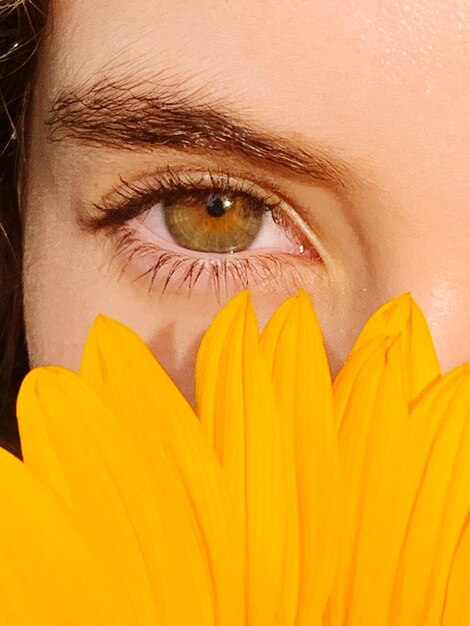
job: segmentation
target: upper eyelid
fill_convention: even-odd
[[[195,190],[215,189],[220,192],[235,192],[251,194],[270,205],[272,199],[278,196],[277,192],[265,189],[265,187],[254,181],[226,170],[220,171],[209,168],[202,169],[183,167],[168,167],[166,169],[133,182],[128,182],[121,178],[122,188],[139,193],[139,189],[143,193],[154,190],[156,194],[170,193],[174,190],[188,191]],[[277,202],[282,201],[278,197]]]
[[[109,192],[98,203],[92,203],[95,215],[83,217],[80,225],[86,230],[94,230],[114,225],[118,222],[115,218],[117,212],[121,213],[119,223],[123,222],[127,212],[127,219],[131,219],[145,210],[142,205],[146,200],[150,209],[151,203],[156,202],[167,194],[171,194],[174,190],[189,193],[193,190],[216,190],[220,192],[226,192],[245,193],[256,198],[271,210],[286,204],[293,211],[288,202],[272,189],[268,190],[263,186],[244,177],[226,171],[220,172],[209,169],[172,168],[168,167],[166,169],[138,179],[134,181],[127,181],[120,177],[121,184]]]

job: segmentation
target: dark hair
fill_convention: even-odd
[[[25,342],[21,272],[22,258],[22,238],[19,205],[20,174],[25,156],[25,143],[23,139],[28,108],[34,78],[40,40],[46,17],[46,0],[0,0],[0,225],[0,445],[21,457],[21,451],[16,419],[15,402],[19,386],[28,369],[28,361]]]

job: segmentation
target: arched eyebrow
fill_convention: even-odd
[[[355,179],[349,168],[342,160],[331,156],[318,147],[310,151],[285,138],[259,130],[252,124],[240,121],[234,113],[221,103],[205,101],[166,87],[154,86],[145,88],[145,83],[133,84],[129,81],[102,80],[94,84],[64,89],[54,99],[46,121],[51,141],[69,140],[92,146],[125,149],[145,148],[161,146],[179,150],[206,151],[217,151],[258,160],[296,173],[310,176],[316,180],[342,187],[347,187]]]

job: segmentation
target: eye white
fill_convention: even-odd
[[[285,228],[275,222],[271,211],[267,210],[263,215],[260,229],[254,241],[245,249],[246,251],[263,250],[269,250],[272,254],[273,252],[286,253],[294,253],[301,254],[304,247],[293,240],[293,236],[286,233]],[[149,209],[139,220],[144,226],[163,242],[167,242],[168,244],[181,250],[191,250],[178,245],[174,240],[167,227],[164,216],[163,209],[163,203],[159,202]],[[211,253],[209,251],[200,255],[205,257]],[[228,254],[240,254],[238,253],[225,253]],[[197,251],[190,251],[194,253]]]

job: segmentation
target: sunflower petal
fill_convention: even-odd
[[[254,312],[246,292],[234,298],[217,316],[202,341],[197,359],[196,376],[196,389],[198,413],[218,456],[229,485],[235,508],[234,522],[240,530],[239,545],[245,546],[246,622],[262,626],[272,625],[281,619],[286,522],[286,483],[282,452],[280,421],[267,368],[259,349],[259,340]]]
[[[368,320],[354,346],[353,351],[363,346],[378,336],[383,335],[390,337],[402,334],[403,338],[401,343],[406,374],[405,381],[405,390],[410,403],[414,402],[424,390],[434,383],[440,374],[439,364],[433,343],[425,317],[408,292],[381,306]]]
[[[115,418],[77,375],[59,368],[40,368],[31,372],[24,381],[18,401],[18,415],[26,465],[36,474],[60,492],[63,484],[67,487],[63,496],[93,535],[103,557],[122,575],[140,613],[142,624],[169,623],[194,623],[212,624],[214,620],[214,603],[210,573],[207,564],[205,542],[194,518],[192,503],[179,476],[179,469],[168,456],[162,445],[154,450],[155,461],[151,464]],[[67,407],[72,407],[68,414],[64,415]]]
[[[291,479],[288,492],[289,512],[288,555],[285,586],[287,615],[285,623],[303,625],[319,623],[323,613],[335,569],[338,522],[338,459],[336,437],[333,420],[332,388],[329,368],[320,328],[307,294],[303,291],[296,297],[290,298],[277,310],[262,333],[261,346],[267,359],[282,416],[282,437],[286,462],[286,477]]]
[[[404,623],[437,624],[440,620],[450,571],[455,551],[470,509],[470,365],[458,368],[441,379],[416,406],[410,417],[410,451],[407,488],[409,493],[414,495],[414,501],[403,545],[396,578],[393,623]]]
[[[124,325],[101,315],[96,320],[90,332],[82,359],[80,374],[110,408],[124,429],[151,463],[160,462],[156,451],[163,447],[175,466],[192,504],[194,516],[202,537],[206,539],[207,561],[214,590],[218,626],[237,624],[243,607],[241,599],[243,587],[242,572],[242,560],[235,537],[232,507],[226,482],[215,454],[193,410],[142,340]]]
[[[457,546],[450,573],[445,596],[445,604],[442,617],[442,626],[452,626],[470,623],[470,596],[469,592],[470,568],[470,511],[465,521]]]
[[[114,577],[112,569],[104,566],[97,558],[91,547],[85,531],[57,496],[32,476],[24,464],[0,448],[0,479],[2,494],[2,507],[0,521],[0,623],[18,626],[84,626],[100,626],[107,624],[126,626],[141,626],[140,622],[125,591]]]
[[[381,350],[384,350],[389,340],[386,335],[381,335],[376,337],[350,353],[345,363],[335,379],[333,386],[334,408],[334,417],[337,433],[341,434],[342,430],[347,427],[349,422],[356,420],[356,412],[349,410],[349,405],[356,392],[358,386],[357,382],[360,376],[364,379],[367,375],[370,359],[376,358],[376,353]]]
[[[338,421],[342,426],[339,433],[343,511],[342,516],[343,538],[339,574],[332,600],[333,623],[346,623],[356,626],[371,626],[384,620],[390,601],[393,581],[407,519],[405,506],[397,500],[404,482],[401,454],[406,447],[407,403],[404,388],[401,345],[399,337],[394,340],[380,339],[368,343],[352,355],[348,367],[355,372],[354,385],[350,385],[345,373],[335,386],[335,399],[340,407],[345,408],[346,416]]]
[[[282,402],[287,400],[291,409],[293,397],[292,393],[285,393],[284,382],[289,385],[289,392],[293,389],[291,380],[287,379],[280,385],[277,379],[280,373],[275,367],[278,354],[278,341],[283,335],[285,327],[295,305],[295,298],[288,298],[277,310],[268,323],[261,337],[261,347],[271,374],[272,382],[279,408],[282,416],[281,423],[281,434],[285,469],[286,492],[286,507],[289,512],[286,522],[286,554],[284,566],[284,578],[285,582],[283,587],[284,603],[282,624],[289,626],[296,623],[299,606],[299,598],[301,579],[300,565],[301,561],[300,512],[295,453],[295,430],[291,412],[286,413],[283,409]]]

